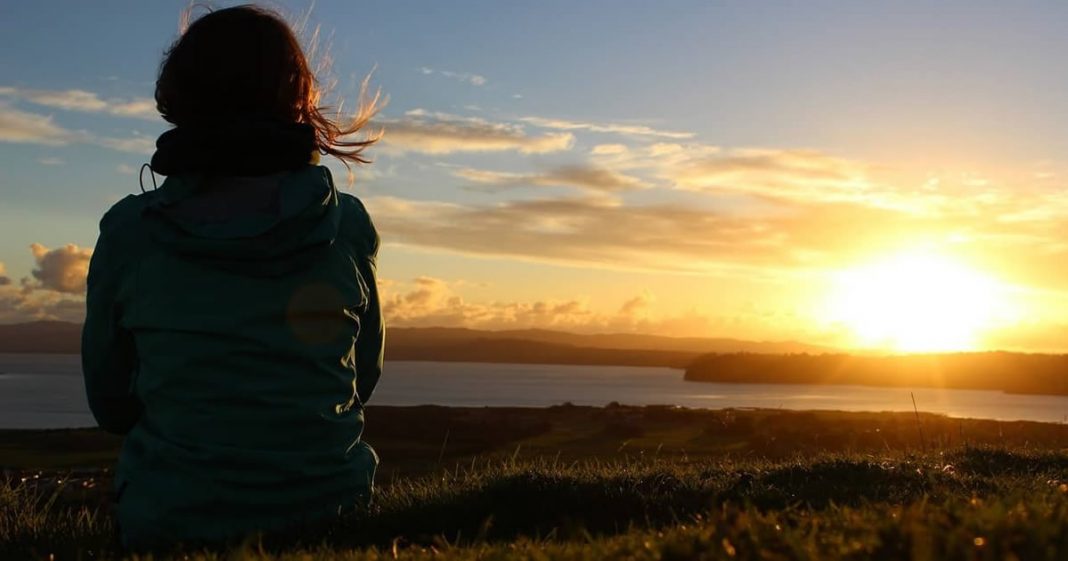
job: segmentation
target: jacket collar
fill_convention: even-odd
[[[162,134],[156,142],[157,149],[151,160],[152,170],[166,176],[185,174],[195,174],[225,176],[255,176],[295,170],[307,165],[312,158],[314,164],[318,155],[315,129],[307,124],[248,119],[238,119],[230,121],[177,127]]]

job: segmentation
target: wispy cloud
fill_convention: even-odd
[[[614,144],[599,144],[593,147],[590,153],[593,155],[615,155],[627,153],[628,149],[626,145],[616,143]]]
[[[873,177],[874,165],[833,156],[816,150],[743,148],[731,149],[696,143],[679,144],[660,142],[633,147],[623,144],[597,144],[589,151],[589,162],[559,166],[543,172],[527,173],[488,170],[465,167],[454,170],[453,175],[486,187],[511,188],[526,186],[568,186],[598,191],[617,192],[655,187],[720,194],[738,194],[777,200],[833,202],[875,202],[890,203],[897,190],[880,185]],[[639,175],[655,180],[655,184]]]
[[[681,188],[697,190],[736,190],[786,198],[832,198],[836,195],[852,195],[869,188],[866,165],[835,157],[813,150],[748,149],[730,151],[678,164],[672,171],[673,178]]]
[[[804,201],[875,201],[881,186],[873,179],[873,166],[867,163],[836,157],[818,150],[751,148],[728,149],[697,143],[656,143],[634,148],[619,144],[596,145],[591,151],[592,161],[605,167],[626,170],[642,170],[660,179],[667,185],[676,189],[714,193],[736,193],[776,199]]]
[[[594,191],[615,192],[649,188],[649,184],[636,177],[623,174],[606,168],[586,164],[561,166],[547,171],[535,173],[516,173],[466,168],[457,169],[452,173],[456,176],[481,185],[497,189],[532,186],[555,186],[572,187]]]
[[[537,127],[569,131],[580,130],[601,133],[618,134],[622,135],[658,137],[674,139],[686,139],[694,137],[696,133],[688,132],[659,130],[648,126],[622,123],[602,123],[578,121],[562,119],[529,116],[518,119],[521,121]]]
[[[391,197],[367,198],[380,230],[389,234],[387,240],[404,245],[441,249],[467,254],[492,256],[593,267],[609,266],[637,270],[712,272],[743,269],[749,274],[758,265],[784,269],[796,264],[788,238],[773,223],[678,205],[625,206],[622,202],[601,197],[579,197],[513,201],[491,204],[467,204],[408,200]]]
[[[155,149],[155,138],[150,137],[138,134],[126,138],[108,137],[95,137],[94,143],[114,150],[138,154],[152,154]]]
[[[655,299],[652,294],[647,291],[626,301],[621,305],[619,314],[628,317],[639,317],[646,316]]]
[[[52,117],[22,111],[0,103],[0,141],[16,143],[38,144],[52,146],[61,146],[72,142],[78,134],[68,130],[54,123]]]
[[[817,274],[854,263],[881,252],[893,252],[909,246],[943,247],[957,254],[974,256],[985,268],[1002,272],[1001,278],[1011,283],[1063,291],[1057,280],[1068,276],[1068,246],[1059,238],[1063,222],[1053,219],[1024,223],[1005,223],[996,219],[1001,212],[1035,203],[1022,200],[988,208],[963,205],[934,212],[918,213],[852,202],[782,200],[765,209],[710,204],[637,204],[601,197],[574,197],[483,203],[463,203],[408,200],[390,197],[373,197],[366,199],[387,242],[472,255],[502,257],[591,268],[609,267],[630,270],[705,273],[753,280],[790,278],[795,274]]]
[[[383,139],[384,149],[396,152],[419,152],[431,154],[446,154],[460,152],[491,152],[514,151],[526,154],[539,154],[570,149],[574,143],[574,136],[569,133],[551,133],[539,135],[529,135],[522,126],[510,123],[494,122],[479,118],[465,117],[416,109],[406,113],[403,119],[379,119],[376,124],[381,126],[386,133]]]
[[[438,75],[450,79],[468,83],[475,86],[482,86],[487,83],[487,79],[483,76],[478,74],[435,69],[426,66],[418,68],[419,72],[425,75]]]
[[[160,120],[154,100],[149,98],[102,98],[96,93],[78,89],[60,90],[41,90],[7,86],[0,88],[0,96],[22,100],[32,104],[70,111],[107,114],[117,116],[153,120]]]
[[[120,151],[141,154],[151,154],[154,149],[154,139],[140,134],[135,134],[126,138],[95,135],[85,130],[70,130],[55,123],[52,116],[41,115],[20,110],[0,102],[0,142],[54,146],[64,146],[72,144],[92,144]],[[48,165],[55,165],[57,159],[53,158],[40,162]]]

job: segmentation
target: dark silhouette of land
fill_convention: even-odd
[[[698,382],[800,384],[836,384],[909,387],[941,387],[959,389],[999,390],[1012,393],[1068,395],[1068,355],[1032,354],[1000,352],[866,356],[842,354],[811,355],[807,354],[780,355],[762,354],[715,354],[703,356],[692,362],[686,370],[685,379]]]
[[[723,338],[682,338],[637,334],[578,334],[546,330],[522,330],[488,331],[459,328],[417,328],[389,327],[386,360],[462,361],[469,362],[508,362],[554,364],[589,364],[684,367],[695,358],[706,353],[721,352],[793,353],[830,351],[824,347],[793,342],[757,342]],[[81,324],[53,321],[40,321],[20,324],[0,325],[0,353],[80,353]]]
[[[25,323],[0,325],[0,352],[14,353],[75,354],[80,353],[81,341],[80,341],[82,325],[75,323],[56,321],[38,321]]]
[[[754,409],[707,410],[665,406],[625,406],[590,407],[565,404],[546,408],[495,407],[367,406],[369,424],[364,436],[384,458],[381,476],[384,482],[396,475],[411,476],[435,471],[442,467],[469,463],[472,459],[551,458],[568,461],[642,455],[698,461],[701,457],[727,456],[781,459],[828,453],[918,453],[924,450],[979,445],[1060,449],[1068,440],[1068,426],[1041,422],[951,418],[931,413],[810,411]],[[94,428],[32,430],[0,429],[0,471],[12,476],[30,470],[98,469],[113,466],[123,439]]]
[[[793,342],[757,342],[720,338],[681,338],[636,334],[578,334],[545,330],[484,331],[458,328],[389,328],[386,361],[423,361],[665,367],[685,369],[685,380],[700,382],[798,384],[830,384],[996,390],[1017,393],[1068,395],[1068,355],[997,352],[899,355],[855,355],[840,353],[827,348]],[[0,326],[0,353],[80,353],[80,324],[64,322],[37,322]]]

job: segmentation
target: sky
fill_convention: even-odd
[[[386,317],[392,326],[444,325],[488,329],[529,328],[798,341],[839,347],[902,350],[1068,350],[1068,192],[1068,65],[1068,4],[1061,2],[956,2],[476,1],[325,1],[267,3],[300,27],[308,46],[317,28],[328,101],[353,107],[364,76],[390,100],[374,124],[386,134],[350,183],[343,165],[327,161],[342,189],[364,200],[382,236],[380,271]],[[81,318],[85,273],[102,214],[121,197],[140,192],[137,173],[167,125],[155,111],[152,95],[161,54],[177,36],[185,2],[44,2],[5,3],[0,14],[0,322]]]

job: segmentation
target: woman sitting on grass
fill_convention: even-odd
[[[337,191],[327,168],[317,165],[321,153],[352,163],[368,163],[362,151],[377,139],[352,140],[376,111],[376,97],[348,121],[324,117],[318,86],[293,32],[279,16],[251,6],[214,11],[193,22],[164,56],[155,92],[158,110],[174,127],[160,136],[151,166],[167,178],[158,190],[122,199],[104,215],[90,269],[82,354],[88,402],[101,428],[126,436],[116,470],[117,517],[123,543],[135,547],[220,540],[321,519],[369,501],[378,456],[361,438],[364,406],[381,374],[384,337],[375,277],[378,236],[362,203],[354,197]]]

